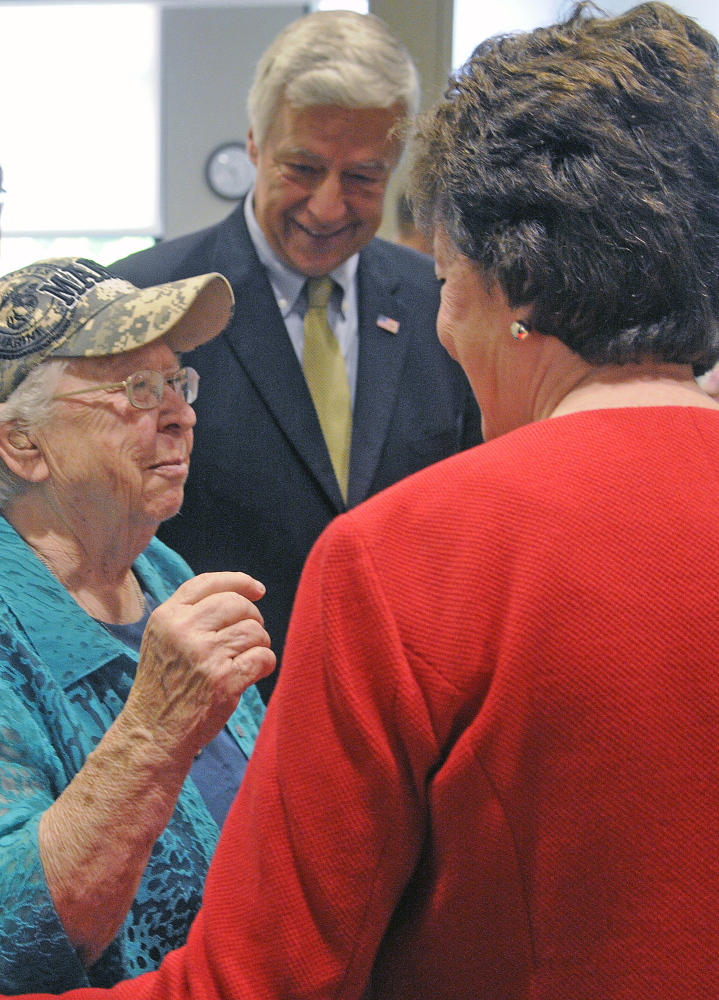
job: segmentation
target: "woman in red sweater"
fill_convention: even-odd
[[[335,521],[313,549],[298,593],[283,672],[209,874],[204,905],[184,948],[168,957],[159,971],[114,988],[116,998],[227,1000],[401,998],[405,1000],[715,1000],[719,993],[719,688],[715,638],[719,613],[719,406],[694,383],[691,366],[710,367],[719,355],[719,100],[717,43],[693,22],[659,3],[607,20],[579,8],[565,24],[484,43],[452,83],[443,102],[420,124],[414,190],[420,218],[434,227],[437,271],[444,284],[438,335],[466,370],[481,405],[487,444],[424,470]]]

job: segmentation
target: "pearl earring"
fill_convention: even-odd
[[[512,336],[515,340],[522,341],[526,339],[530,336],[531,331],[527,325],[521,321],[513,321],[510,327],[510,331]]]

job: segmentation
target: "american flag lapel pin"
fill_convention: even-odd
[[[398,321],[389,317],[381,315],[377,319],[377,326],[382,329],[392,334],[397,334],[400,325]]]

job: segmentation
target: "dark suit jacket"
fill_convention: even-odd
[[[254,251],[240,205],[226,220],[205,230],[167,242],[113,264],[113,272],[143,287],[216,270],[227,276],[237,299],[233,320],[223,334],[184,357],[201,375],[194,450],[182,511],[160,529],[160,538],[183,555],[196,572],[225,569],[242,570],[262,580],[268,591],[260,605],[279,660],[301,569],[311,546],[328,522],[345,508],[306,383],[264,269]],[[479,412],[464,374],[438,342],[435,329],[439,288],[428,257],[374,238],[361,253],[358,271],[359,358],[351,451],[348,506],[353,506],[412,472],[480,441]],[[392,334],[376,325],[381,315],[398,321],[398,333]],[[274,676],[261,684],[266,697],[274,684]]]

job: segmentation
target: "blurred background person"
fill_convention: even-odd
[[[177,355],[216,335],[230,319],[233,294],[223,277],[211,274],[140,292],[90,260],[67,258],[37,263],[0,279],[0,788],[0,988],[9,991],[109,984],[157,966],[166,951],[182,943],[201,899],[203,882],[226,805],[238,787],[262,714],[262,703],[251,683],[272,667],[273,658],[259,612],[251,602],[263,595],[262,585],[240,573],[194,578],[187,564],[153,537],[160,523],[180,508],[192,443],[197,374],[179,363]],[[221,759],[232,776],[205,773],[207,756]]]
[[[381,20],[347,11],[328,11],[303,17],[281,32],[260,60],[248,103],[250,130],[247,149],[257,169],[255,186],[228,219],[205,230],[164,243],[112,265],[113,271],[142,287],[215,270],[229,277],[239,307],[223,336],[189,355],[188,362],[200,373],[205,389],[197,408],[196,444],[182,514],[162,527],[160,536],[199,571],[242,568],[267,585],[263,614],[279,659],[301,568],[315,539],[334,516],[410,473],[480,441],[479,414],[467,380],[435,338],[439,288],[430,262],[374,236],[381,222],[386,186],[402,152],[401,130],[418,107],[419,82],[409,54]],[[274,674],[259,685],[266,698],[274,684]]]
[[[396,207],[396,226],[395,241],[399,244],[430,255],[434,252],[431,237],[416,226],[411,206],[407,197],[406,193],[402,192],[397,198]]]
[[[706,393],[715,398],[719,395],[719,365],[715,365],[697,378],[699,385]]]

